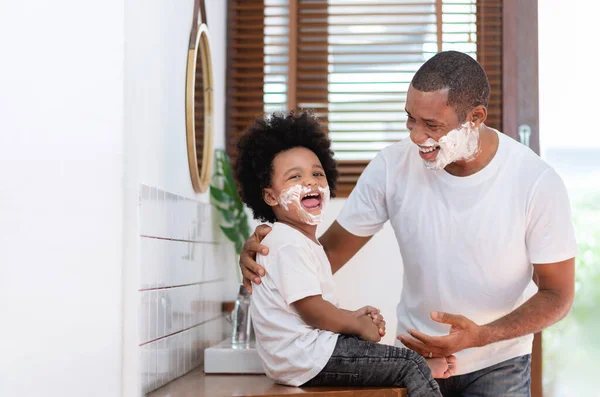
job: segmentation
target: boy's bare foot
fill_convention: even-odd
[[[450,377],[456,373],[456,357],[452,355],[444,358],[438,358],[424,359],[431,370],[433,378],[441,379],[445,379]]]

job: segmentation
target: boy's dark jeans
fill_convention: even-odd
[[[301,386],[350,386],[401,387],[407,388],[410,397],[442,397],[438,384],[432,377],[431,372],[423,357],[411,350],[392,346],[363,341],[353,336],[340,335],[331,358],[321,372],[314,378]]]

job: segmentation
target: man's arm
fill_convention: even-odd
[[[330,262],[333,274],[338,270],[349,260],[369,241],[371,237],[362,237],[356,236],[347,231],[336,221],[335,221],[319,240],[324,248]],[[264,276],[265,272],[263,267],[256,263],[256,254],[260,252],[263,255],[267,255],[269,251],[267,247],[261,244],[262,239],[271,231],[271,227],[264,225],[259,225],[255,231],[245,243],[240,256],[239,264],[243,277],[243,284],[251,294],[252,288],[251,281],[257,284],[261,283],[260,277]]]
[[[498,341],[510,339],[537,332],[554,324],[566,316],[570,309],[574,298],[575,284],[575,258],[564,261],[550,264],[534,264],[534,279],[539,289],[537,293],[524,304],[504,317],[482,327],[481,341],[484,345]]]
[[[432,357],[444,357],[467,348],[483,346],[492,343],[538,332],[564,318],[570,309],[574,298],[575,258],[559,262],[544,264],[534,264],[534,278],[539,289],[535,295],[517,309],[503,317],[488,324],[478,325],[464,316],[438,312],[434,312],[430,315],[434,321],[451,325],[450,335],[440,337],[433,337],[414,330],[408,331],[414,338],[399,334],[398,338],[406,346],[425,356],[432,352]]]
[[[352,234],[345,229],[336,221],[335,221],[320,238],[319,240],[326,253],[332,268],[332,273],[336,272],[344,265],[370,240],[372,236],[364,237],[357,236]]]

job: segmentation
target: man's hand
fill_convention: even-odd
[[[379,334],[381,337],[385,336],[386,330],[386,323],[383,317],[380,313],[380,310],[374,307],[370,306],[366,306],[354,311],[348,311],[353,315],[358,318],[364,316],[370,316],[373,322],[379,329]]]
[[[269,251],[268,247],[260,244],[266,235],[271,231],[271,227],[264,225],[259,225],[255,230],[255,231],[249,238],[244,245],[240,257],[239,264],[243,278],[243,284],[251,294],[252,292],[252,280],[256,285],[261,283],[260,277],[264,276],[265,272],[264,268],[256,263],[256,254],[260,252],[263,255],[267,255]]]
[[[441,312],[431,312],[431,318],[437,322],[452,325],[448,336],[435,337],[430,336],[415,330],[408,330],[408,332],[413,338],[403,335],[398,335],[398,339],[407,347],[427,358],[432,357],[447,357],[459,351],[469,348],[482,346],[482,327],[465,317],[461,315],[450,314]]]
[[[517,338],[526,335],[535,333],[557,322],[567,314],[573,302],[575,287],[575,259],[571,258],[560,262],[534,264],[534,280],[538,286],[538,292],[515,310],[500,318],[488,324],[478,325],[463,316],[437,312],[431,312],[431,318],[435,321],[451,325],[449,336],[433,337],[414,330],[408,330],[415,339],[399,334],[398,339],[408,347],[427,357],[432,353],[432,357],[443,357],[467,348],[484,346],[495,342]]]

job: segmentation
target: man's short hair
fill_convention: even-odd
[[[437,54],[422,65],[414,76],[411,83],[414,88],[420,91],[427,92],[448,89],[447,105],[454,108],[461,123],[465,121],[467,115],[474,107],[482,105],[487,108],[490,95],[490,86],[487,76],[479,63],[469,55],[455,51],[445,51]]]

